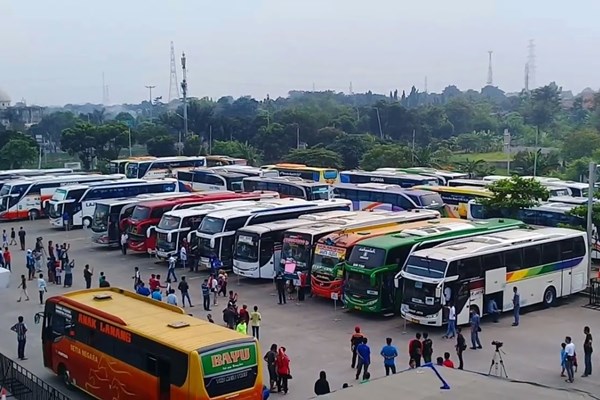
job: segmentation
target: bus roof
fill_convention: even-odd
[[[158,203],[162,201],[154,199],[158,198],[163,198],[163,203],[167,201],[174,201],[178,198],[182,198],[189,197],[190,193],[184,192],[170,192],[168,193],[151,193],[141,194],[133,197],[129,197],[113,199],[108,199],[100,200],[96,201],[96,204],[114,205],[121,204],[125,205],[134,202],[138,202],[145,205],[147,203],[154,202]]]
[[[276,221],[255,225],[251,225],[238,229],[238,232],[243,232],[261,234],[278,230],[286,230],[313,224],[319,221],[323,221],[324,224],[331,220],[335,221],[336,218],[342,219],[343,218],[347,218],[351,215],[355,215],[356,214],[350,211],[336,210],[338,211],[328,211],[312,214],[302,215],[297,218]]]
[[[351,189],[359,189],[367,191],[384,191],[420,195],[418,196],[430,195],[432,194],[430,190],[417,189],[413,188],[402,188],[401,186],[393,184],[377,183],[337,183],[333,185],[334,188]]]
[[[247,200],[243,201],[231,201],[220,203],[209,203],[196,206],[190,208],[173,210],[167,212],[162,215],[165,215],[183,218],[216,212],[218,211],[239,208],[247,207],[251,207],[255,205],[258,201]]]
[[[194,174],[196,173],[201,174],[212,174],[219,175],[224,177],[233,178],[244,178],[248,176],[242,173],[231,171],[222,170],[217,170],[209,168],[193,168],[188,170],[182,169],[177,169],[178,178],[180,172],[186,172]]]
[[[484,187],[490,184],[492,182],[479,179],[469,179],[459,178],[457,179],[452,179],[448,181],[448,185],[451,186],[465,186]]]
[[[452,240],[441,244],[435,247],[416,251],[412,255],[417,256],[446,261],[450,262],[457,259],[461,259],[470,255],[483,253],[497,249],[508,248],[525,243],[539,242],[547,239],[586,235],[586,233],[582,231],[564,228],[541,228],[539,229],[518,229],[479,235],[466,238]]]
[[[129,161],[133,163],[138,162],[173,162],[178,161],[195,160],[199,160],[206,159],[206,157],[202,156],[174,156],[170,157],[160,157],[145,159],[131,160]]]
[[[178,307],[161,302],[115,287],[83,290],[71,292],[55,297],[61,304],[77,308],[82,311],[92,313],[92,316],[103,319],[102,313],[108,316],[107,320],[132,332],[152,339],[184,352],[189,352],[219,343],[244,339],[250,340],[251,338],[216,324],[187,315],[184,310]],[[172,327],[168,324],[179,325],[187,325],[182,327]]]
[[[379,170],[375,171],[353,170],[348,170],[344,171],[341,171],[340,174],[351,174],[355,175],[376,176],[374,177],[380,176],[397,177],[416,180],[430,180],[435,179],[434,177],[397,171],[393,171],[385,170],[381,171]]]
[[[280,164],[266,165],[260,167],[263,169],[301,169],[311,171],[336,170],[334,169],[336,168],[317,167],[313,167],[302,164],[288,163],[278,163]]]
[[[57,182],[72,182],[80,179],[83,180],[87,179],[92,180],[96,179],[104,181],[125,179],[125,175],[121,174],[102,175],[100,174],[72,174],[68,175],[60,176],[48,175],[36,177],[21,177],[17,179],[12,179],[6,182],[7,185],[29,184],[33,183],[50,181]]]
[[[306,209],[322,206],[333,205],[337,203],[342,205],[347,204],[351,209],[351,201],[340,199],[327,200],[309,201],[303,199],[293,198],[286,198],[284,199],[271,199],[259,202],[251,206],[247,206],[239,208],[220,211],[215,212],[210,214],[210,217],[226,219],[234,217],[245,216],[271,211],[276,211],[288,209],[297,209],[308,208]]]
[[[573,208],[577,207],[577,204],[571,204],[556,202],[546,202],[538,206],[532,207],[529,209],[540,211],[549,211],[560,212],[565,213],[572,210]]]
[[[582,205],[587,204],[589,199],[586,197],[564,196],[551,196],[548,200],[549,203],[562,203],[578,205]],[[596,198],[594,201],[597,202]]]
[[[261,182],[280,183],[278,182],[287,183],[298,184],[304,186],[314,187],[318,187],[327,186],[327,184],[323,183],[316,182],[311,180],[307,180],[297,177],[282,177],[260,176],[254,176],[250,177],[245,177],[244,181],[248,180],[249,181]]]
[[[412,190],[418,189],[428,191],[432,191],[440,193],[447,193],[468,194],[481,195],[479,196],[491,197],[492,193],[488,190],[484,188],[479,187],[465,186],[432,186],[421,185],[417,186],[413,186]]]
[[[153,179],[149,180],[134,178],[136,179],[109,180],[106,181],[92,182],[84,184],[68,185],[61,188],[61,189],[72,190],[93,188],[100,187],[108,187],[114,185],[139,185],[144,184],[167,183],[175,183],[179,182],[176,179],[170,178]]]

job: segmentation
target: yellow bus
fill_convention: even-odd
[[[51,297],[46,301],[43,316],[42,340],[44,365],[60,376],[67,387],[77,387],[97,399],[147,399],[188,400],[227,399],[263,400],[262,361],[256,339],[207,321],[188,316],[183,309],[118,288],[100,288],[76,291]]]
[[[334,168],[311,167],[303,164],[283,163],[278,164],[261,166],[262,169],[275,170],[279,172],[279,176],[287,176],[298,177],[307,180],[311,180],[322,183],[333,184],[339,182],[339,177],[338,170]]]
[[[469,186],[458,186],[454,187],[450,186],[417,186],[413,188],[437,192],[441,197],[445,206],[442,214],[447,217],[454,218],[460,218],[467,219],[468,211],[468,204],[470,200],[477,200],[483,198],[487,198],[491,197],[491,192],[484,188],[480,188]]]

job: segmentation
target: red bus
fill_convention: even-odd
[[[219,192],[209,192],[197,193],[187,196],[175,198],[141,202],[136,204],[131,215],[123,222],[127,228],[129,249],[134,252],[147,252],[154,255],[156,244],[156,234],[153,227],[157,225],[164,213],[172,210],[189,208],[206,203],[222,202],[240,200],[258,200],[266,198],[278,198],[280,194],[273,192],[246,192],[238,193],[221,191]]]

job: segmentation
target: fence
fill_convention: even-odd
[[[589,295],[589,302],[588,307],[595,308],[600,308],[600,279],[598,278],[593,278],[590,280]]]
[[[0,386],[6,389],[9,393],[8,397],[20,400],[69,400],[69,396],[62,393],[48,384],[38,377],[17,363],[0,353]]]

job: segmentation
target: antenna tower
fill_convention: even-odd
[[[535,79],[536,71],[536,63],[535,48],[535,44],[533,39],[529,40],[528,49],[527,69],[528,83],[528,89],[530,88],[532,89],[536,87]]]
[[[525,66],[525,71],[524,84],[524,88],[525,92],[529,93],[529,63],[526,63]]]
[[[353,90],[352,81],[350,81],[349,86],[349,95],[353,95]]]
[[[103,71],[102,76],[102,105],[108,105],[109,103],[109,92],[108,85],[106,85],[105,80],[105,75]]]
[[[169,88],[168,103],[175,98],[180,99],[179,90],[179,86],[177,76],[177,70],[175,54],[174,44],[171,40],[170,47],[170,81]]]
[[[488,51],[489,58],[488,67],[487,85],[493,85],[493,76],[492,61],[492,57],[493,51]]]

